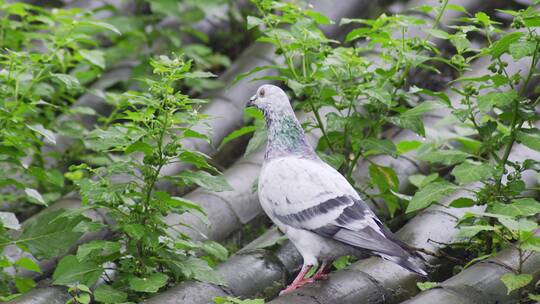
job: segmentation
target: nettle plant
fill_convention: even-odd
[[[76,122],[71,123],[72,128],[63,127],[56,118],[63,113],[93,113],[92,109],[80,107],[70,107],[76,97],[83,92],[83,85],[97,78],[105,66],[102,52],[94,48],[98,45],[93,35],[106,32],[116,35],[118,31],[111,25],[91,19],[88,14],[77,10],[47,10],[22,3],[8,3],[0,0],[0,173],[0,201],[10,203],[2,206],[2,210],[23,211],[30,203],[45,206],[68,191],[63,175],[58,169],[47,167],[48,159],[62,159],[61,155],[53,153],[42,154],[44,145],[55,145],[55,134],[65,134],[78,127]],[[48,250],[42,245],[38,244],[39,238],[52,231],[32,224],[22,228],[13,212],[0,212],[0,251],[9,245],[18,245],[21,249],[43,257],[50,257],[56,250]],[[26,257],[13,261],[2,254],[0,258],[0,296],[8,296],[18,292],[23,293],[34,287],[35,283],[32,279],[17,275],[23,270],[41,272],[36,263]],[[73,236],[68,233],[65,238]]]
[[[453,245],[465,249],[475,257],[467,266],[474,262],[488,257],[504,248],[516,248],[519,259],[518,267],[514,273],[504,275],[501,279],[507,287],[509,293],[528,285],[533,279],[532,275],[522,273],[522,266],[534,251],[540,251],[537,221],[535,217],[540,211],[540,204],[530,192],[538,188],[528,188],[523,176],[531,172],[537,174],[540,170],[540,162],[536,159],[511,158],[518,144],[540,152],[540,132],[537,127],[540,117],[535,109],[540,101],[530,89],[533,81],[538,81],[538,65],[540,61],[540,37],[536,31],[540,23],[540,15],[537,9],[531,7],[519,11],[505,10],[499,12],[513,16],[510,32],[497,29],[498,23],[482,12],[466,20],[466,25],[456,26],[457,33],[440,38],[453,40],[455,36],[466,37],[468,32],[476,32],[486,36],[487,46],[480,50],[457,48],[457,55],[465,62],[484,57],[490,60],[488,72],[476,77],[461,77],[455,81],[461,86],[452,88],[461,98],[461,105],[457,107],[450,106],[452,114],[451,123],[459,123],[463,133],[444,141],[424,146],[418,158],[433,164],[433,170],[446,172],[453,167],[450,173],[455,182],[438,181],[424,185],[411,201],[408,212],[421,209],[457,190],[472,192],[474,196],[460,197],[450,203],[450,207],[461,208],[480,206],[484,208],[466,214],[460,221],[461,241]],[[507,66],[518,61],[528,62],[529,66],[526,72],[509,73]],[[461,68],[462,73],[468,68],[465,63]],[[537,295],[530,295],[531,299],[539,300]]]
[[[160,174],[162,167],[175,162],[184,162],[193,165],[197,169],[185,171],[169,179],[181,186],[195,184],[216,191],[231,190],[230,186],[213,166],[208,164],[206,155],[186,148],[181,143],[182,139],[193,138],[208,140],[207,135],[194,130],[192,126],[202,123],[206,117],[197,111],[204,101],[191,98],[178,90],[187,80],[212,77],[210,72],[190,72],[191,63],[180,56],[171,57],[162,56],[151,61],[154,73],[160,76],[158,80],[145,79],[149,93],[128,92],[124,95],[109,125],[94,130],[87,135],[86,146],[102,155],[104,161],[100,166],[86,164],[72,165],[70,175],[80,190],[84,207],[68,214],[80,214],[90,209],[99,210],[110,219],[110,223],[84,222],[81,226],[83,231],[93,231],[106,226],[110,231],[110,237],[106,240],[93,241],[79,246],[76,255],[68,255],[60,261],[53,275],[53,284],[70,285],[76,301],[84,302],[89,296],[89,287],[94,285],[101,276],[104,281],[94,292],[94,300],[108,303],[113,295],[116,303],[130,299],[138,299],[148,293],[154,293],[171,282],[186,279],[195,279],[220,284],[221,280],[212,272],[211,265],[227,258],[228,253],[221,245],[210,241],[192,241],[189,236],[165,222],[164,218],[167,214],[192,212],[204,218],[204,211],[195,203],[179,197],[170,196],[167,192],[155,190],[156,183],[163,178]]]
[[[297,4],[263,0],[254,2],[260,13],[260,17],[248,16],[248,28],[258,27],[261,33],[260,41],[275,45],[278,56],[284,60],[282,65],[258,67],[249,73],[239,76],[240,79],[262,69],[273,69],[279,72],[278,76],[263,77],[264,79],[283,82],[291,89],[297,102],[296,109],[312,114],[314,118],[303,124],[306,130],[318,130],[322,135],[316,147],[317,152],[321,158],[340,170],[361,193],[370,198],[383,198],[390,216],[403,207],[402,202],[396,194],[399,184],[398,177],[392,168],[372,162],[369,169],[372,185],[358,185],[352,176],[359,160],[379,153],[397,157],[419,147],[420,142],[403,142],[396,144],[383,136],[383,131],[392,126],[409,129],[423,136],[425,132],[421,115],[439,106],[437,101],[425,101],[425,97],[441,95],[426,88],[419,88],[410,81],[411,74],[420,72],[439,73],[436,65],[451,66],[452,62],[444,59],[429,39],[433,33],[442,32],[437,29],[440,19],[447,8],[447,2],[436,8],[418,8],[424,12],[435,11],[436,18],[430,22],[414,16],[402,15],[389,16],[384,14],[373,20],[355,19],[342,19],[341,25],[360,25],[347,34],[344,43],[327,38],[319,28],[333,23],[326,16]],[[423,38],[407,36],[409,27],[426,28]],[[375,186],[380,191],[375,194],[367,194],[366,189]],[[258,127],[253,140],[260,142],[260,132]]]
[[[217,49],[209,46],[210,40],[209,34],[216,33],[204,33],[196,29],[194,25],[206,17],[207,12],[211,12],[217,8],[225,5],[228,1],[222,0],[198,1],[172,1],[147,0],[134,3],[136,7],[130,15],[116,14],[106,20],[122,31],[122,35],[111,39],[111,45],[106,51],[108,60],[112,62],[124,61],[127,59],[136,60],[140,63],[133,69],[133,78],[143,78],[151,74],[149,62],[152,54],[162,54],[174,50],[183,53],[194,61],[194,69],[201,70],[219,71],[230,65],[230,59],[225,55],[221,53],[224,49]],[[223,85],[215,79],[192,79],[187,81],[191,91],[200,92],[210,89],[215,89]]]
[[[76,10],[49,10],[21,3],[8,4],[0,0],[0,67],[0,147],[1,168],[6,174],[0,178],[0,190],[0,200],[10,202],[26,202],[45,205],[63,195],[64,180],[61,172],[55,169],[46,168],[46,157],[61,158],[58,154],[42,155],[41,150],[44,144],[54,145],[56,133],[64,134],[76,128],[76,123],[70,128],[61,127],[56,119],[60,113],[94,113],[93,109],[81,107],[69,107],[83,91],[83,85],[95,79],[105,67],[103,52],[93,49],[98,45],[92,34],[97,32],[110,31],[119,33],[112,25],[90,19],[87,13]]]

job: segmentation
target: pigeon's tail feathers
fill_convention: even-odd
[[[398,255],[390,255],[383,253],[374,253],[385,259],[395,263],[400,266],[410,271],[418,274],[424,277],[427,277],[427,272],[425,268],[425,263],[423,259],[417,254],[409,254],[409,253]]]
[[[385,259],[396,263],[404,268],[423,276],[427,276],[423,257],[417,251],[401,241],[385,228],[382,226],[379,233],[370,227],[367,227],[359,231],[353,231],[346,229],[337,229],[337,232],[332,233],[331,237],[337,240],[350,245],[370,251],[373,254],[380,256]]]

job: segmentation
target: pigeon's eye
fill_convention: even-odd
[[[262,97],[266,96],[265,95],[265,90],[263,89],[262,88],[259,92],[259,96]]]

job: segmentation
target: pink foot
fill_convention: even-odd
[[[313,278],[305,278],[297,282],[294,282],[288,286],[279,293],[279,295],[282,295],[288,293],[297,289],[307,284],[310,284],[314,282],[316,280]]]
[[[330,276],[326,273],[319,273],[315,274],[312,278],[315,280],[327,280],[329,277]]]

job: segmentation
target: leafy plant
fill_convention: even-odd
[[[327,38],[318,27],[333,23],[326,16],[297,4],[263,0],[254,2],[259,11],[260,17],[248,17],[248,28],[258,27],[261,33],[259,41],[273,44],[284,65],[259,67],[248,73],[237,76],[238,80],[264,68],[278,70],[279,76],[262,77],[268,80],[281,81],[289,87],[294,94],[298,109],[313,114],[313,119],[303,124],[306,130],[318,129],[322,135],[316,147],[319,156],[342,172],[359,191],[369,198],[383,198],[391,216],[401,207],[400,198],[396,194],[399,184],[397,176],[393,169],[377,163],[371,163],[369,172],[373,185],[358,186],[352,175],[360,159],[367,159],[370,155],[383,154],[395,157],[420,147],[420,142],[406,142],[396,145],[382,134],[391,124],[400,128],[407,128],[421,135],[425,133],[421,115],[441,105],[435,101],[425,101],[425,96],[441,96],[427,88],[419,88],[406,79],[411,73],[423,71],[438,73],[435,64],[439,62],[453,63],[439,56],[439,52],[428,39],[437,29],[439,21],[446,8],[446,1],[438,8],[420,8],[426,12],[435,10],[436,20],[430,25],[423,19],[406,15],[382,15],[373,20],[355,19],[342,19],[340,25],[357,24],[362,26],[349,32],[343,43]],[[428,28],[426,38],[408,37],[404,34],[410,26]],[[378,187],[379,193],[371,195],[366,192],[369,186]],[[379,60],[373,60],[369,52],[377,52]],[[247,127],[235,135],[250,132],[252,127]],[[394,33],[401,33],[397,39],[393,37]],[[254,138],[260,143],[258,134]]]
[[[191,128],[206,117],[196,110],[204,101],[190,98],[174,88],[187,80],[214,76],[210,73],[190,72],[192,62],[184,60],[181,56],[170,57],[162,56],[150,62],[160,80],[145,80],[149,88],[149,93],[129,92],[123,95],[120,107],[110,125],[90,132],[86,141],[88,148],[104,154],[104,164],[100,166],[81,164],[70,168],[83,199],[84,208],[71,213],[81,213],[88,209],[104,210],[111,219],[111,224],[107,225],[112,234],[111,239],[93,241],[79,246],[76,255],[68,255],[60,261],[53,276],[53,283],[61,285],[80,284],[92,286],[103,273],[108,285],[102,285],[94,292],[98,295],[112,293],[130,298],[147,293],[154,293],[172,281],[192,278],[221,284],[220,280],[213,272],[207,261],[227,259],[227,250],[220,245],[212,241],[197,242],[167,224],[163,218],[166,214],[192,212],[204,217],[204,211],[195,203],[179,197],[174,197],[163,191],[155,191],[155,184],[161,179],[160,170],[168,164],[180,161],[194,165],[198,170],[184,172],[172,178],[178,184],[184,185],[193,183],[218,191],[231,189],[221,175],[213,175],[219,171],[207,163],[206,156],[181,145],[183,139],[193,137],[209,140],[207,136]],[[80,227],[85,232],[102,228],[103,224],[95,221]],[[107,272],[115,270],[115,280],[111,279]],[[201,251],[205,256],[198,256]]]
[[[43,146],[56,144],[56,134],[63,134],[68,131],[57,118],[60,113],[88,113],[94,110],[82,107],[70,107],[77,96],[84,91],[82,84],[94,80],[105,67],[103,53],[95,48],[99,44],[92,38],[95,33],[109,32],[119,34],[118,30],[109,24],[92,19],[89,14],[76,10],[49,10],[22,3],[8,3],[0,1],[0,107],[0,169],[3,173],[0,179],[0,201],[9,202],[11,206],[2,206],[3,210],[19,211],[28,203],[45,206],[71,190],[66,184],[61,171],[48,165],[51,159],[61,159],[62,155],[43,152]],[[66,227],[73,228],[69,219],[63,227],[53,221],[59,213],[53,212],[45,216],[50,222],[33,222],[25,226],[20,236],[14,239],[15,232],[22,229],[15,214],[10,212],[1,212],[0,250],[4,250],[8,245],[16,244],[23,250],[33,253],[38,257],[50,258],[53,253],[64,252],[72,244],[60,244],[55,241],[68,241],[81,235],[77,232],[65,231]],[[0,295],[10,297],[17,293],[11,291],[25,292],[34,287],[35,283],[31,278],[19,276],[20,271],[42,272],[35,261],[25,257],[12,261],[2,255],[0,259],[2,271],[0,275]],[[81,126],[77,123],[71,123],[73,129]],[[49,248],[50,243],[58,247]],[[56,240],[52,235],[58,234]]]
[[[535,8],[530,7],[519,11],[503,10],[499,12],[513,16],[512,27],[514,31],[504,31],[497,28],[500,23],[490,18],[487,14],[480,12],[467,19],[465,25],[456,26],[457,33],[439,38],[465,42],[467,33],[474,32],[482,34],[487,38],[487,48],[474,49],[462,43],[455,44],[457,53],[454,57],[460,56],[462,63],[459,67],[462,74],[467,68],[470,61],[485,57],[491,62],[486,73],[473,77],[461,77],[455,81],[461,85],[452,88],[461,98],[460,106],[448,104],[453,120],[460,123],[467,137],[458,135],[440,143],[432,144],[419,155],[419,159],[433,164],[435,170],[441,172],[453,166],[450,173],[455,183],[434,180],[423,187],[411,199],[407,212],[412,212],[421,209],[459,189],[473,192],[473,197],[460,197],[451,202],[450,207],[463,208],[475,206],[484,206],[484,212],[467,212],[460,222],[461,237],[464,241],[455,245],[466,249],[475,256],[485,258],[504,248],[511,247],[515,248],[519,257],[519,265],[514,274],[506,274],[501,279],[510,292],[528,285],[533,279],[532,275],[522,273],[522,265],[531,255],[533,251],[538,251],[538,225],[534,216],[540,212],[540,203],[531,197],[524,179],[525,171],[539,172],[538,160],[532,159],[511,158],[517,143],[540,152],[540,139],[536,125],[540,117],[535,110],[540,98],[531,98],[529,87],[535,77],[540,55],[540,39],[536,29],[540,16]],[[530,62],[527,73],[510,73],[507,69],[508,63],[526,59]]]

